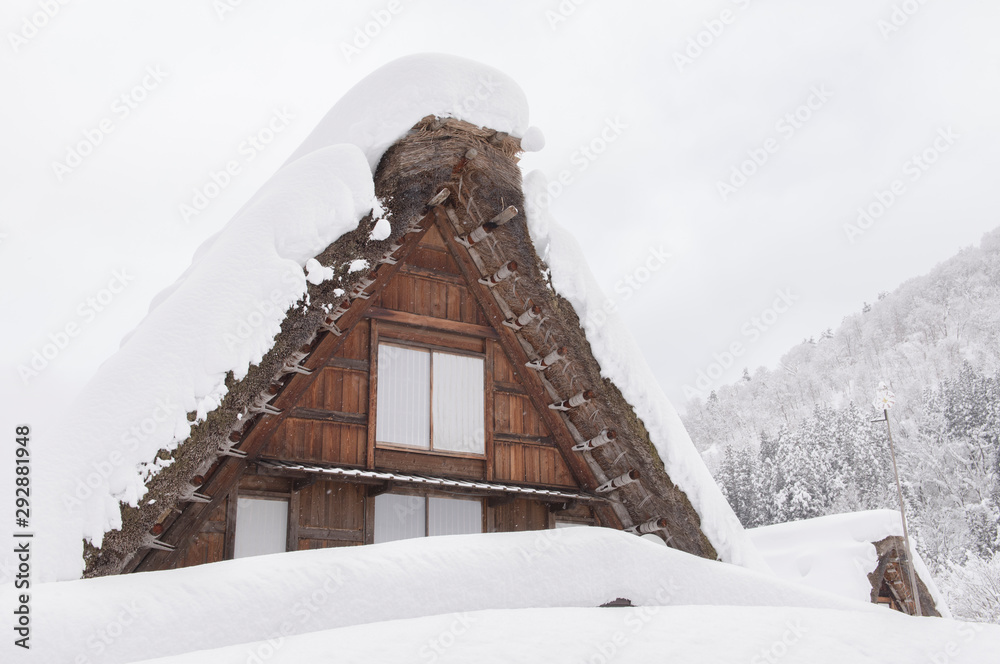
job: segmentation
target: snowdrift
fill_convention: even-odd
[[[175,570],[38,585],[33,600],[36,627],[32,655],[38,662],[126,662],[362,624],[471,611],[565,607],[592,608],[617,598],[627,598],[637,606],[706,605],[812,607],[858,611],[866,615],[880,615],[885,609],[816,591],[732,565],[709,561],[615,530],[599,528],[568,528],[544,531],[426,538],[360,547],[295,552],[235,560]],[[390,626],[375,641],[392,641]]]
[[[636,608],[572,608],[497,610],[449,614],[329,630],[306,635],[278,638],[173,657],[147,660],[148,664],[262,664],[281,664],[401,662],[504,664],[515,662],[545,662],[549,664],[648,664],[655,661],[676,664],[739,663],[882,664],[892,662],[946,664],[993,662],[1000,642],[1000,628],[931,618],[914,619],[886,609],[873,614],[834,610],[778,607],[649,606]]]
[[[757,528],[747,531],[752,541],[774,573],[784,579],[860,601],[870,601],[871,585],[866,575],[874,571],[879,563],[874,543],[890,536],[902,536],[903,530],[899,513],[893,510],[873,510],[861,512],[833,515]],[[914,553],[916,571],[933,598],[937,609],[945,618],[952,616],[928,569],[916,551]]]

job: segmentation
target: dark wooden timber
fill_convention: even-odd
[[[366,413],[351,413],[339,411],[332,411],[312,408],[294,407],[291,412],[290,417],[294,418],[359,425],[367,425],[368,421],[368,417]]]
[[[369,365],[370,369],[368,385],[368,426],[366,440],[365,467],[370,470],[375,468],[375,462],[377,403],[378,361],[379,327],[377,318],[370,321],[369,336]]]
[[[234,557],[235,543],[235,533],[238,503],[238,492],[235,487],[228,493],[226,517],[226,528],[224,548],[223,554],[225,559],[231,559]]]
[[[403,273],[444,282],[457,285],[464,285],[465,282],[461,275],[451,273],[415,265],[406,265],[401,270]]]
[[[498,339],[498,335],[494,328],[441,318],[420,315],[376,307],[370,307],[366,313],[366,317],[428,329],[436,330],[483,338]]]
[[[486,458],[486,480],[492,480],[494,475],[495,456],[494,451],[494,393],[493,384],[495,343],[487,340],[486,345],[484,399],[484,450]]]
[[[299,516],[300,506],[300,495],[299,490],[295,488],[294,482],[289,499],[286,539],[286,551],[293,551],[297,549],[300,536]]]
[[[519,385],[500,381],[496,381],[494,387],[495,391],[518,394],[527,394],[526,390]]]
[[[332,367],[368,373],[369,368],[369,362],[364,360],[351,359],[347,358],[333,357],[327,362],[327,366]]]
[[[340,541],[359,543],[363,543],[365,533],[361,530],[308,527],[298,527],[298,536],[304,539],[310,539]]]
[[[556,444],[554,439],[549,436],[534,436],[523,434],[499,433],[495,433],[494,436],[495,441],[508,443],[523,444],[553,446]]]

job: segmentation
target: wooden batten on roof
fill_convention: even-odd
[[[646,430],[616,386],[603,378],[573,307],[548,286],[545,266],[531,244],[525,218],[517,138],[455,120],[427,117],[385,153],[375,174],[375,190],[391,214],[392,234],[382,242],[368,239],[375,221],[369,217],[315,258],[323,265],[336,267],[336,279],[309,286],[308,300],[288,311],[273,349],[241,380],[228,380],[226,400],[173,453],[174,463],[155,476],[138,508],[123,508],[123,528],[107,534],[101,549],[86,548],[86,576],[168,568],[183,564],[187,544],[204,532],[223,536],[231,554],[235,499],[242,482],[258,482],[256,490],[267,494],[278,480],[293,500],[327,477],[365,485],[368,496],[397,485],[438,484],[440,489],[468,491],[489,498],[490,509],[504,510],[529,498],[549,503],[550,511],[581,504],[602,525],[661,535],[671,546],[709,559],[717,557],[687,496],[671,482]],[[456,345],[469,338],[482,350],[489,373],[502,365],[510,377],[488,381],[486,404],[486,462],[457,457],[443,465],[440,478],[409,470],[406,455],[377,448],[371,417],[377,387],[376,348],[382,326],[419,344],[447,338]],[[361,456],[290,467],[276,453],[294,421],[351,432]],[[561,488],[531,489],[529,480],[496,481],[492,449],[517,443],[539,446],[561,470]],[[416,314],[388,305],[403,278],[438,283],[464,294],[460,316]],[[519,434],[509,441],[493,431],[493,390],[510,393],[526,403],[545,435]],[[354,410],[304,405],[331,369],[366,376]],[[369,523],[360,534],[330,527],[301,526],[306,535],[360,543],[370,540]],[[372,268],[349,275],[345,265],[360,257]],[[481,487],[457,485],[457,478],[479,478]],[[430,258],[448,263],[445,271],[428,267]],[[289,524],[289,541],[304,535]]]

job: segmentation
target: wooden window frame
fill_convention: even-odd
[[[484,404],[489,392],[490,376],[487,349],[480,352],[453,346],[429,343],[407,339],[401,339],[391,330],[380,330],[378,336],[372,339],[372,356],[377,358],[379,348],[384,345],[411,350],[423,351],[429,353],[429,442],[427,448],[383,441],[379,441],[376,434],[377,428],[377,379],[373,380],[376,385],[373,407],[368,409],[374,447],[380,449],[437,456],[476,459],[489,461],[489,434],[487,430],[490,423],[488,417],[489,411],[484,406],[483,419],[483,453],[462,452],[436,449],[434,445],[433,390],[433,361],[434,353],[442,353],[460,356],[480,358],[483,362],[483,382]],[[370,373],[373,377],[377,375],[378,369],[377,364]]]

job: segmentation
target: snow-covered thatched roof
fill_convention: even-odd
[[[571,348],[582,371],[575,378],[555,377],[551,385],[566,396],[573,381],[582,381],[594,391],[603,411],[595,421],[566,420],[582,439],[595,435],[603,421],[621,431],[621,457],[643,470],[643,483],[651,495],[625,499],[615,510],[623,526],[662,516],[670,523],[671,545],[698,555],[763,569],[764,565],[698,455],[678,417],[624,326],[612,316],[589,316],[605,304],[573,238],[550,219],[547,210],[522,204],[545,184],[541,176],[530,175],[522,185],[515,155],[528,143],[541,144],[539,131],[529,128],[525,96],[513,81],[492,68],[451,56],[429,55],[404,58],[381,68],[349,91],[286,163],[221,232],[198,249],[190,269],[152,303],[149,314],[91,380],[69,417],[51,464],[49,504],[39,511],[45,520],[42,570],[56,578],[75,578],[83,569],[79,541],[87,540],[86,574],[118,573],[137,552],[147,550],[150,526],[192,491],[191,478],[211,471],[225,474],[218,452],[262,426],[246,411],[307,345],[305,368],[326,343],[317,335],[326,316],[356,287],[378,277],[379,257],[404,238],[409,225],[430,214],[427,203],[473,146],[486,168],[476,169],[462,185],[493,211],[514,203],[521,212],[496,235],[503,261],[484,255],[479,269],[492,270],[514,257],[520,266],[516,294],[497,289],[498,309],[529,298],[546,308],[552,335]],[[594,481],[610,476],[614,460],[606,450],[574,462]],[[524,342],[540,350],[544,341],[525,334]]]
[[[892,510],[867,511],[832,515],[756,528],[748,531],[753,542],[773,572],[779,577],[813,589],[829,592],[860,601],[871,601],[877,595],[882,578],[889,551],[902,546],[903,530],[899,512]],[[918,553],[914,550],[915,566],[925,615],[936,614],[951,618],[950,612],[929,571]]]

